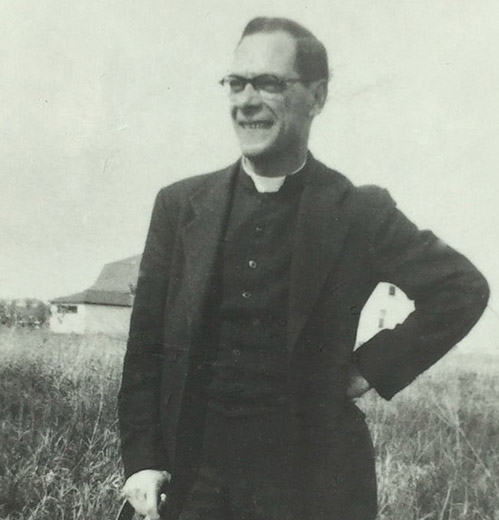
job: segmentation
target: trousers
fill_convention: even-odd
[[[180,520],[285,520],[294,518],[299,503],[297,499],[298,477],[294,471],[298,440],[286,414],[239,417],[227,417],[211,411],[207,414],[203,447],[203,459],[194,485],[180,516]]]
[[[321,452],[323,444],[320,438],[325,432],[304,431],[296,427],[295,418],[286,413],[271,414],[242,417],[229,417],[208,410],[204,431],[202,458],[194,483],[179,515],[179,520],[373,520],[376,515],[376,485],[372,462],[366,462],[365,472],[362,477],[367,482],[351,482],[348,456],[349,450],[367,461],[372,458],[372,453],[357,453],[364,447],[355,443],[349,431],[348,420],[343,421],[346,427],[343,434],[333,439],[342,443],[338,450],[347,455],[346,461],[339,466],[337,471],[325,471],[321,464],[329,464],[329,454]],[[347,419],[354,421],[356,429],[359,423],[354,419]],[[334,442],[329,451],[335,452]]]

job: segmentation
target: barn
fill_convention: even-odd
[[[126,335],[128,330],[134,291],[136,284],[141,256],[137,255],[107,264],[103,268],[95,283],[88,289],[78,293],[56,298],[50,301],[51,306],[50,329],[56,333]]]

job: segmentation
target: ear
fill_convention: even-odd
[[[310,112],[309,113],[311,117],[315,117],[316,115],[320,114],[325,104],[327,98],[328,90],[328,85],[326,80],[319,80],[314,82],[310,86],[310,90],[313,97],[313,102],[310,108]]]

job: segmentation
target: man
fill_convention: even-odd
[[[372,446],[362,413],[353,402],[371,387],[388,400],[441,357],[468,332],[481,315],[488,297],[487,283],[469,261],[427,231],[419,231],[397,208],[386,191],[375,187],[354,187],[346,178],[317,161],[307,149],[312,120],[325,106],[329,76],[325,48],[309,31],[294,22],[278,18],[257,18],[248,24],[235,51],[231,74],[221,82],[229,91],[231,116],[243,159],[225,170],[185,180],[161,190],[156,200],[139,275],[119,402],[122,448],[126,477],[125,494],[138,512],[158,519],[159,492],[167,490],[166,519],[269,520],[310,519],[370,520],[376,516],[376,487]],[[382,281],[398,285],[415,303],[415,311],[397,328],[380,332],[353,353],[359,313],[375,286]]]

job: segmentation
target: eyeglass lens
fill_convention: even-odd
[[[287,81],[272,75],[262,75],[252,78],[247,78],[236,76],[229,76],[223,79],[221,83],[229,89],[230,93],[239,93],[244,91],[247,84],[251,84],[255,90],[273,94],[283,92],[287,86]],[[288,81],[294,81],[293,79]]]

